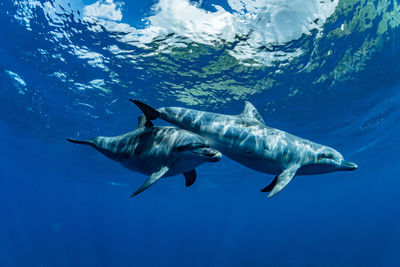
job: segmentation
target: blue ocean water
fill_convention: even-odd
[[[0,1],[0,146],[2,154],[0,164],[0,266],[400,266],[399,164],[400,76],[400,6],[398,1],[284,1],[197,1],[175,0],[117,2],[112,0],[89,1],[73,0],[41,1]],[[185,188],[183,176],[164,179],[132,200],[128,197],[147,177],[129,171],[90,148],[66,143],[65,138],[89,138],[100,135],[113,136],[135,129],[140,112],[128,99],[139,99],[155,107],[179,106],[227,114],[239,114],[246,99],[253,103],[268,125],[334,148],[359,166],[357,171],[297,177],[279,194],[269,200],[260,190],[272,181],[273,176],[253,171],[225,157],[220,162],[204,164],[197,169],[198,179],[190,188]],[[167,125],[158,119],[156,125]]]

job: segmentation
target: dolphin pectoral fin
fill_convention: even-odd
[[[160,114],[158,111],[146,104],[137,100],[131,99],[129,100],[139,107],[139,109],[141,109],[145,116],[147,120],[152,121],[150,120],[154,120],[158,118]]]
[[[278,177],[277,175],[274,179],[268,186],[261,190],[261,192],[271,192],[272,190],[275,186],[277,182]]]
[[[189,171],[184,173],[183,174],[185,178],[185,183],[186,187],[188,187],[192,185],[195,181],[196,179],[196,175],[197,177],[195,169],[193,169]]]
[[[294,166],[284,170],[281,174],[277,176],[276,180],[277,180],[272,190],[268,196],[269,199],[278,193],[291,181],[299,167],[298,166]],[[271,184],[272,185],[273,181]],[[269,187],[268,185],[267,188]]]
[[[130,196],[131,198],[135,196],[143,191],[152,185],[157,181],[164,175],[168,172],[169,168],[170,167],[164,166],[159,170],[160,171],[154,173],[145,181],[141,187],[140,187]]]

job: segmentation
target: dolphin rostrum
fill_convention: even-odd
[[[150,120],[148,122],[142,114],[139,118],[138,127],[134,130],[125,134],[114,137],[97,137],[87,141],[68,139],[67,140],[73,143],[89,145],[111,159],[121,163],[125,167],[133,171],[141,173],[150,176],[141,187],[136,190],[131,196],[131,198],[149,187],[162,177],[168,177],[183,173],[186,180],[187,187],[193,184],[196,179],[196,173],[195,168],[205,162],[218,162],[221,158],[222,154],[209,146],[209,142],[204,138],[194,133],[174,127],[167,126],[161,127],[155,127]]]
[[[260,191],[269,193],[268,197],[272,197],[279,192],[292,180],[295,175],[304,175],[321,174],[330,172],[356,170],[357,164],[344,160],[342,155],[334,149],[293,135],[277,129],[266,126],[262,117],[253,105],[247,101],[241,114],[237,115],[226,115],[176,107],[166,107],[155,109],[137,100],[132,100],[144,113],[148,120],[159,118],[179,127],[193,132],[207,138],[211,145],[232,159],[252,169],[265,173],[276,175],[274,179],[268,186]]]

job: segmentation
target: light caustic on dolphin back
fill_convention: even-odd
[[[196,173],[195,168],[205,162],[218,162],[222,156],[220,152],[210,147],[208,141],[204,138],[191,132],[173,127],[155,127],[151,121],[146,120],[144,116],[140,116],[138,126],[134,131],[115,137],[97,137],[87,141],[68,139],[67,140],[73,143],[89,145],[111,159],[121,163],[125,167],[133,171],[141,173],[149,176],[142,186],[137,189],[131,196],[132,197],[146,189],[161,178],[177,175],[183,173],[185,177],[187,187],[193,184],[196,179]]]
[[[149,121],[159,118],[179,127],[196,133],[208,139],[211,145],[232,159],[252,169],[265,173],[276,175],[273,182],[260,191],[269,193],[268,197],[272,197],[279,192],[292,180],[295,175],[305,175],[320,174],[338,171],[348,171],[357,169],[356,164],[343,159],[342,155],[334,149],[265,125],[265,122],[257,110],[251,103],[246,101],[243,112],[238,115],[227,115],[196,110],[177,107],[166,107],[155,109],[137,100],[131,100],[142,110]]]

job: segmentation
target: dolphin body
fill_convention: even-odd
[[[246,101],[243,112],[238,115],[226,115],[176,107],[166,107],[155,109],[137,100],[132,100],[144,113],[148,120],[160,118],[183,129],[191,131],[207,138],[211,145],[232,159],[250,168],[260,172],[276,175],[274,179],[268,186],[260,191],[269,193],[269,198],[277,194],[292,180],[295,175],[307,175],[320,174],[338,171],[356,170],[357,165],[344,159],[342,155],[334,149],[293,135],[277,129],[266,126],[264,120],[256,109],[251,103]]]
[[[114,137],[96,137],[88,141],[84,141],[69,139],[66,140],[74,143],[87,145],[91,146],[109,158],[120,163],[125,167],[135,172],[150,176],[141,187],[136,190],[131,196],[131,198],[149,187],[161,178],[172,176],[182,173],[185,177],[187,187],[193,184],[196,179],[196,173],[195,168],[205,162],[216,162],[220,160],[222,155],[220,152],[210,147],[208,141],[204,138],[191,132],[173,127],[156,127],[142,115],[139,119],[138,127],[134,130],[125,134]]]

